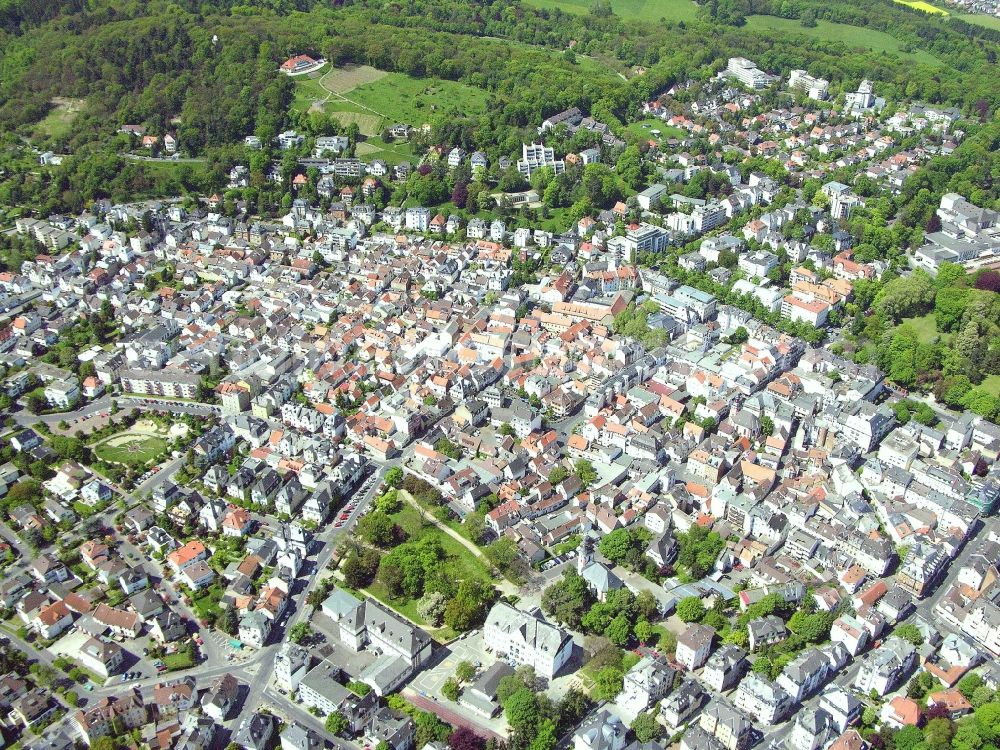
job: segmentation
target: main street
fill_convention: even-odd
[[[322,574],[336,550],[338,542],[344,534],[348,534],[356,522],[365,512],[378,491],[385,473],[399,461],[394,460],[380,465],[366,481],[368,485],[360,495],[355,494],[356,506],[351,515],[341,527],[337,528],[331,523],[314,540],[317,552],[305,586],[290,598],[291,615],[286,616],[285,632],[278,637],[287,637],[288,632],[306,617],[311,608],[307,601],[310,594],[319,584]],[[279,704],[286,713],[294,714],[297,719],[308,716],[309,720],[301,722],[320,730],[324,729],[321,722],[275,690],[267,690],[273,673],[274,659],[278,646],[273,644],[264,647],[253,662],[260,665],[249,681],[246,699],[240,712],[233,722],[233,726],[237,727],[250,716],[260,711],[266,700]],[[350,750],[356,746],[341,739],[338,747],[342,750]]]

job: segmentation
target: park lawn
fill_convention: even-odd
[[[313,103],[317,101],[321,101],[327,98],[328,92],[322,88],[319,82],[319,76],[314,78],[307,75],[303,76],[299,76],[295,78],[294,95],[291,107],[294,111],[307,112]]]
[[[378,136],[373,136],[359,143],[357,147],[357,156],[367,161],[381,159],[390,167],[407,161],[412,163],[419,160],[410,142],[404,141],[387,143]]]
[[[409,540],[416,540],[434,536],[439,541],[446,556],[443,566],[449,578],[457,582],[471,578],[477,578],[489,581],[491,577],[488,566],[461,543],[428,521],[424,522],[421,512],[405,501],[402,510],[392,515],[393,520],[406,532]],[[388,606],[416,623],[427,626],[426,621],[417,614],[417,600],[392,598],[383,584],[377,579],[366,589],[370,594]],[[455,635],[447,626],[434,631],[436,637],[441,640],[447,640]]]
[[[817,21],[816,27],[803,27],[798,20],[782,18],[766,15],[754,15],[747,18],[746,28],[756,31],[774,35],[779,38],[796,33],[824,41],[840,42],[851,47],[867,48],[873,51],[899,55],[927,65],[942,66],[941,62],[931,54],[924,51],[904,52],[902,42],[885,32],[822,20]]]
[[[138,161],[145,173],[152,179],[161,180],[172,178],[181,179],[181,177],[197,182],[203,180],[208,171],[208,164],[204,161],[184,160],[186,161]]]
[[[486,580],[491,580],[490,571],[486,563],[477,557],[464,545],[434,525],[430,521],[426,521],[418,510],[408,503],[404,503],[402,509],[391,517],[407,534],[409,540],[423,539],[429,536],[438,538],[447,557],[445,564],[453,574],[453,580],[458,581],[474,577]]]
[[[929,313],[922,316],[902,319],[900,326],[907,324],[914,328],[917,332],[920,343],[931,343],[940,335],[943,339],[949,334],[939,334],[936,327],[936,323],[934,313]]]
[[[664,139],[675,138],[682,139],[688,136],[687,132],[679,128],[667,125],[664,121],[656,118],[649,118],[638,122],[630,123],[626,128],[627,133],[644,140],[654,140],[661,143]],[[658,136],[652,133],[653,129],[659,131]]]
[[[661,624],[656,624],[652,626],[651,630],[653,634],[653,639],[650,645],[663,649],[664,645],[664,641],[670,632],[667,627]]]
[[[581,682],[589,693],[595,687],[597,674],[601,671],[595,664],[593,660],[589,660],[577,673],[577,677]],[[641,657],[634,652],[622,650],[622,663],[623,671],[626,672],[639,661]]]
[[[219,611],[219,604],[224,593],[222,587],[217,583],[192,596],[192,607],[199,619],[213,622]]]
[[[1000,397],[1000,374],[994,374],[986,377],[980,385],[979,387],[987,391],[992,395],[996,397]]]
[[[379,134],[385,126],[385,119],[378,114],[362,110],[358,105],[335,98],[331,98],[324,106],[324,110],[329,116],[337,121],[343,128],[352,124],[357,124],[360,133],[365,136],[373,136]]]
[[[82,99],[57,98],[52,100],[53,107],[46,116],[35,125],[35,132],[40,135],[58,139],[70,135],[74,121],[86,102]]]
[[[113,441],[125,433],[119,433],[93,448],[95,455],[100,459],[110,463],[116,463],[131,466],[143,466],[157,459],[165,454],[169,446],[168,442],[164,438],[148,435],[136,435],[133,441],[120,445],[111,445],[108,441]]]
[[[698,6],[690,0],[611,0],[611,6],[615,14],[626,20],[653,21],[665,20],[690,22],[698,19]],[[575,14],[587,14],[594,4],[589,0],[527,0],[528,4],[538,8],[552,10],[556,9]]]
[[[572,213],[571,207],[549,208],[549,219],[537,219],[540,228],[546,231],[557,233],[562,233],[568,231],[575,223]]]

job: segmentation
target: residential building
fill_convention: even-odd
[[[715,631],[711,627],[700,624],[691,624],[677,639],[677,645],[675,655],[676,662],[689,670],[695,670],[701,667],[706,661],[710,653]]]
[[[910,643],[892,635],[878,648],[866,654],[862,659],[860,669],[854,681],[855,688],[865,695],[874,690],[880,695],[886,695],[896,689],[914,669],[917,664],[917,652]]]

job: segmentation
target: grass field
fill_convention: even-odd
[[[659,143],[666,139],[673,138],[684,139],[688,134],[682,129],[666,125],[663,121],[655,118],[651,118],[629,124],[626,128],[627,132],[636,137],[646,140],[653,140]],[[654,129],[658,134],[653,134]]]
[[[57,97],[50,102],[54,106],[45,117],[35,125],[35,132],[39,135],[58,139],[69,135],[74,121],[85,103],[86,100]]]
[[[991,29],[1000,31],[1000,17],[981,14],[953,14],[953,17],[958,18],[968,23],[982,26]]]
[[[894,2],[931,14],[949,15],[948,11],[933,5],[923,0],[894,0]]]
[[[487,95],[483,90],[453,81],[431,78],[415,78],[399,73],[387,73],[368,66],[352,66],[348,68],[331,69],[318,78],[303,77],[295,81],[295,95],[291,106],[297,111],[307,111],[318,106],[344,124],[356,123],[364,136],[377,136],[383,128],[395,123],[405,123],[419,127],[437,114],[453,111],[458,113],[476,115],[484,112]],[[405,157],[397,156],[397,161]]]
[[[943,339],[948,337],[949,334],[939,334],[936,328],[936,322],[933,312],[923,316],[908,318],[904,318],[899,325],[908,325],[917,331],[918,339],[921,343],[931,343],[936,340],[939,336]]]
[[[198,180],[204,177],[207,170],[207,162],[203,161],[140,161],[143,171],[155,179],[161,179],[171,177],[179,178],[185,175],[193,180]]]
[[[333,68],[323,75],[320,81],[321,87],[327,91],[342,94],[346,93],[362,85],[374,83],[389,74],[368,65],[350,65],[340,68]]]
[[[217,582],[207,589],[203,589],[195,594],[192,598],[192,608],[200,620],[206,620],[212,623],[219,611],[219,603],[224,593],[222,588]]]
[[[292,104],[292,109],[296,111],[308,111],[313,104],[327,98],[328,92],[323,89],[320,84],[321,74],[314,74],[313,76],[307,75],[299,76],[294,79],[294,96]]]
[[[698,6],[690,0],[611,0],[612,10],[619,16],[627,20],[656,21],[663,19],[678,21],[694,21],[697,17]],[[558,9],[568,13],[584,14],[588,13],[593,4],[590,0],[527,0],[528,4],[543,9]]]
[[[179,651],[172,654],[167,654],[162,657],[162,661],[169,671],[173,671],[191,668],[195,665],[195,661],[190,654],[185,651]]]
[[[326,106],[327,111],[337,117],[339,112],[354,112],[379,116],[383,121],[380,128],[395,123],[405,123],[418,127],[428,121],[433,115],[453,111],[466,115],[476,115],[484,112],[487,95],[485,91],[456,82],[430,78],[415,78],[399,73],[391,73],[376,81],[359,86],[344,94],[346,100],[331,99]]]
[[[381,159],[391,166],[407,161],[413,162],[417,160],[417,156],[410,143],[404,141],[387,143],[376,135],[357,145],[357,157],[364,159]]]
[[[1000,398],[1000,375],[991,375],[986,377],[980,385],[980,387],[987,391],[992,395]]]
[[[110,463],[116,463],[131,466],[143,466],[157,459],[167,451],[168,445],[167,441],[159,437],[148,435],[131,435],[124,433],[112,437],[95,447],[94,451],[97,457]]]
[[[746,28],[761,32],[770,33],[781,37],[796,33],[826,41],[840,42],[851,47],[866,48],[876,52],[884,52],[911,59],[928,65],[939,66],[943,63],[926,51],[904,52],[900,41],[884,32],[820,20],[815,27],[804,27],[796,20],[764,15],[755,15],[747,19]]]
[[[359,130],[363,135],[370,136],[380,133],[383,126],[383,118],[375,114],[364,112],[337,110],[328,110],[329,114],[334,117],[344,126],[354,123],[358,125]]]

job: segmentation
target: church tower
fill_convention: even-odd
[[[577,560],[577,573],[581,575],[586,568],[593,562],[594,554],[594,542],[589,534],[589,530],[583,525],[581,525],[581,541],[578,549]]]

